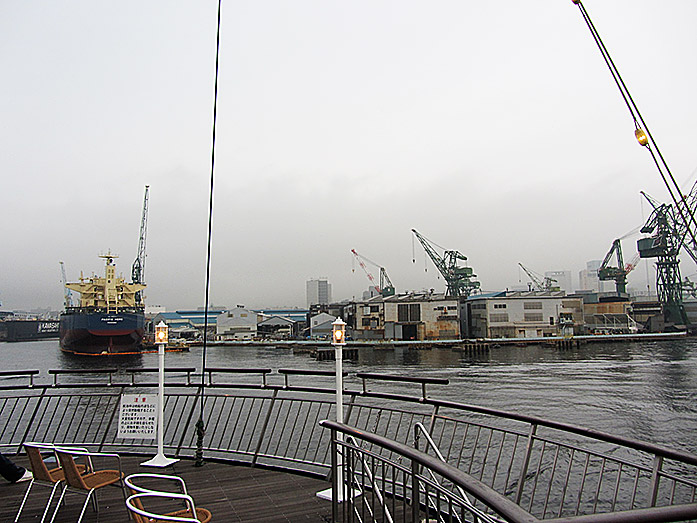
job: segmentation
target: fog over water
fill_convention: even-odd
[[[429,396],[544,417],[697,453],[697,340],[674,341],[605,344],[601,343],[587,344],[578,349],[564,351],[542,346],[492,348],[490,352],[472,355],[447,349],[418,350],[396,349],[360,349],[358,362],[345,361],[344,369],[349,372],[345,387],[357,389],[361,386],[355,372],[373,372],[398,375],[442,377],[451,381],[447,386],[429,386]],[[4,370],[41,370],[36,382],[47,383],[52,379],[46,372],[50,369],[75,369],[157,367],[157,355],[152,353],[121,359],[78,357],[62,353],[56,340],[19,343],[0,343],[0,359]],[[211,346],[208,350],[208,367],[269,368],[275,371],[269,378],[270,383],[282,384],[282,376],[275,373],[279,368],[333,370],[333,362],[318,362],[306,353],[295,354],[287,348],[221,347]],[[201,367],[201,347],[193,347],[190,352],[166,353],[166,367]],[[389,382],[384,384],[371,383],[371,388],[420,395],[420,388],[413,385]],[[313,383],[333,387],[333,379],[312,377]],[[260,384],[260,377],[249,377]]]

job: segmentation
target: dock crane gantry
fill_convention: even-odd
[[[664,316],[667,321],[679,324],[687,324],[687,317],[683,303],[683,283],[681,279],[678,254],[682,251],[687,253],[693,261],[697,264],[697,255],[694,244],[687,237],[687,230],[690,224],[683,221],[684,213],[676,213],[672,205],[660,203],[642,191],[642,194],[654,209],[640,232],[651,235],[637,241],[637,247],[641,258],[656,258],[656,284],[659,300],[664,309]],[[697,182],[683,201],[688,210],[694,211],[697,194]]]
[[[541,277],[529,269],[519,262],[518,264],[523,270],[531,280],[534,290],[546,292],[553,291],[559,291],[561,287],[552,285],[558,281],[547,276]]]
[[[372,284],[383,297],[391,296],[395,294],[395,289],[385,269],[385,268],[361,255],[354,250],[356,249],[351,249],[351,252],[354,256]],[[380,269],[380,279],[379,286],[376,282],[374,277],[365,265],[365,261]]]
[[[599,280],[604,281],[614,280],[618,296],[626,295],[626,287],[628,270],[624,263],[620,239],[615,239],[610,250],[606,255],[598,269],[598,276]],[[617,262],[616,268],[610,265],[613,254],[615,254]]]
[[[426,253],[430,258],[446,282],[446,296],[455,297],[467,297],[479,290],[480,286],[480,282],[472,279],[476,277],[471,267],[458,265],[460,261],[466,261],[467,257],[455,250],[447,250],[435,244],[423,236],[414,229],[411,230],[423,247]],[[441,255],[437,252],[434,247],[444,250],[443,255]]]
[[[144,275],[146,252],[147,220],[148,212],[148,202],[149,186],[145,185],[145,191],[139,238],[138,253],[132,267],[132,283],[142,284],[144,279]],[[137,306],[143,306],[142,290],[135,293],[135,302]]]

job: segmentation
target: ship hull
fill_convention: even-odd
[[[27,341],[50,338],[57,338],[59,335],[59,322],[55,320],[6,320],[3,324],[6,330],[5,341],[12,342]]]
[[[144,329],[144,314],[135,312],[131,313],[75,312],[65,312],[60,319],[60,346],[63,351],[76,354],[95,355],[106,355],[136,353],[141,352]]]

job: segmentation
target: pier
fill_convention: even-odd
[[[190,368],[167,368],[164,435],[164,453],[181,460],[167,469],[148,472],[170,472],[184,478],[197,505],[220,515],[214,521],[349,521],[353,510],[375,509],[376,518],[387,511],[404,521],[419,521],[456,508],[470,515],[490,514],[508,521],[567,521],[576,514],[586,515],[585,521],[646,521],[677,521],[697,519],[697,455],[580,426],[520,413],[438,399],[432,394],[450,383],[447,378],[356,373],[361,386],[347,385],[344,390],[344,423],[331,421],[336,415],[334,390],[322,385],[332,372],[301,369],[234,368],[215,367],[196,377],[205,379],[205,466],[192,466],[197,447],[194,427],[201,406],[200,385]],[[117,433],[120,394],[155,390],[153,369],[48,370],[52,381],[35,370],[6,373],[0,389],[0,450],[26,465],[22,443],[32,441],[86,447],[93,451],[119,453],[126,475],[144,471],[140,464],[155,453],[154,440],[122,439]],[[120,492],[110,488],[101,498],[100,516],[88,512],[86,521],[108,523],[127,519]],[[316,499],[316,492],[335,486],[339,472],[360,495],[341,504]],[[11,520],[25,489],[20,484],[1,487],[1,520]],[[35,517],[43,509],[37,493],[27,510]],[[74,521],[73,506],[67,506],[56,521]],[[477,501],[468,501],[450,486],[454,485]],[[347,460],[342,463],[335,459],[339,447]],[[443,459],[434,459],[434,444],[439,448]],[[432,473],[443,479],[435,482]]]
[[[682,340],[688,338],[687,331],[669,333],[603,334],[567,336],[555,336],[516,338],[490,338],[416,341],[418,340],[359,340],[348,340],[344,351],[344,359],[357,359],[361,349],[393,350],[397,348],[416,350],[430,350],[438,348],[450,349],[461,352],[472,353],[486,353],[500,346],[516,346],[549,345],[564,349],[570,349],[586,343],[609,343]],[[307,353],[316,357],[318,361],[333,360],[334,353],[328,341],[316,340],[256,340],[252,341],[209,341],[208,346],[227,347],[274,347],[291,349],[297,353]],[[200,346],[203,342],[192,342],[191,346]]]

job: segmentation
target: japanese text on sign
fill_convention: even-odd
[[[154,439],[156,435],[157,417],[157,396],[144,394],[123,394],[121,398],[117,438]]]

